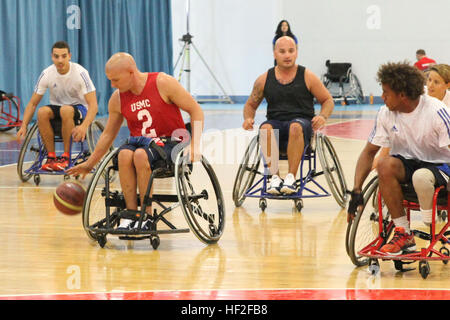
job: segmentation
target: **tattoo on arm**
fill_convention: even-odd
[[[264,95],[263,91],[258,84],[255,84],[251,93],[250,100],[252,103],[253,104],[257,106],[261,103],[264,97]]]

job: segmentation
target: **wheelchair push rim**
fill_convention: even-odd
[[[82,217],[83,227],[86,233],[91,240],[98,241],[103,235],[95,232],[95,227],[91,223],[91,213],[94,207],[93,202],[98,194],[99,190],[99,181],[101,184],[101,181],[105,182],[105,173],[108,167],[112,166],[112,160],[119,150],[117,147],[113,151],[106,155],[100,163],[88,186],[87,191],[86,197],[83,206]],[[101,194],[97,201],[105,203],[105,199]],[[98,221],[97,216],[92,220]],[[104,192],[103,187],[100,193]],[[115,179],[109,179],[110,182]],[[103,217],[105,216],[105,212],[103,212]]]
[[[233,189],[233,200],[236,207],[240,207],[243,203],[246,198],[245,194],[250,187],[253,183],[255,178],[261,161],[260,146],[258,142],[258,136],[255,136],[251,141],[245,152],[244,156],[242,160],[235,178]]]
[[[328,137],[319,132],[317,135],[316,148],[322,168],[324,172],[325,177],[332,193],[335,199],[339,206],[343,207],[344,209],[348,200],[347,185],[339,159],[335,150]]]
[[[183,151],[178,153],[175,163],[175,181],[178,199],[181,205],[182,211],[191,230],[199,240],[206,244],[214,244],[219,240],[223,233],[225,225],[225,205],[220,185],[216,175],[210,163],[202,156],[200,161],[193,163],[191,168],[189,168],[187,156],[182,155]],[[199,175],[204,178],[195,180],[202,180],[195,182],[190,179],[191,170],[198,176],[201,170],[205,171]]]
[[[30,171],[36,163],[39,165],[40,150],[38,138],[38,127],[37,121],[30,129],[27,134],[21,148],[18,159],[17,170],[18,175],[22,182],[28,181],[33,175],[32,173],[28,173],[27,171]],[[30,163],[29,168],[24,165],[27,164]],[[27,154],[31,154],[31,156],[27,156]]]

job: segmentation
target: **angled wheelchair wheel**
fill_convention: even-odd
[[[225,205],[220,185],[215,173],[212,167],[203,155],[201,160],[193,163],[190,166],[186,157],[180,152],[177,156],[175,163],[175,181],[178,198],[184,215],[191,230],[199,240],[207,244],[211,244],[215,243],[219,240],[223,233],[225,225]]]
[[[107,186],[105,176],[108,173],[116,176],[117,172],[114,168],[113,160],[118,151],[118,148],[113,151],[106,155],[97,168],[90,181],[87,190],[82,212],[82,217],[83,227],[89,238],[95,241],[98,241],[102,235],[95,232],[95,229],[106,225],[106,211],[110,209],[110,215],[113,216],[111,211],[115,207],[107,207],[106,196]],[[110,193],[120,193],[121,189],[119,179],[115,179],[118,181],[113,181],[114,179],[108,179],[109,187],[108,189]],[[113,226],[118,221],[109,221],[110,225]]]
[[[336,152],[328,137],[319,132],[316,136],[316,148],[322,168],[324,172],[325,177],[333,195],[337,203],[343,208],[345,207],[348,199],[347,187],[346,182],[342,168]]]
[[[369,264],[369,258],[358,255],[358,252],[379,236],[379,215],[380,211],[378,207],[378,177],[373,177],[362,191],[364,200],[363,209],[357,213],[353,221],[349,226],[348,235],[348,254],[353,264],[357,266],[363,266]],[[388,239],[393,228],[387,229],[391,219],[386,207],[384,205],[381,209],[383,216],[383,231],[385,234],[385,239]]]
[[[11,97],[11,99],[0,100],[0,132],[4,132],[9,130],[13,128],[15,126],[11,126],[11,122],[17,123],[19,116],[19,108],[17,103],[15,99]]]
[[[89,151],[89,155],[93,153],[101,135],[104,130],[104,128],[103,124],[96,120],[94,120],[90,126],[89,126],[86,139],[87,141]],[[113,145],[109,148],[109,152],[112,152],[114,149]],[[116,174],[110,176],[111,182],[116,176]],[[98,170],[101,163],[101,160],[98,165],[95,168],[95,170]],[[103,158],[107,157],[107,153]],[[103,172],[103,176],[105,176],[105,172]]]
[[[357,103],[360,104],[364,103],[364,97],[362,89],[362,87],[358,78],[355,74],[351,73],[349,78],[350,78],[349,82],[350,86],[349,91],[347,95],[356,100]]]
[[[32,174],[25,172],[28,170],[36,163],[38,162],[41,151],[41,149],[44,149],[42,144],[39,141],[38,134],[38,126],[36,122],[27,133],[27,134],[21,147],[17,164],[17,172],[21,181],[25,182],[29,180],[32,176]]]
[[[89,150],[91,154],[94,150],[96,145],[97,144],[100,137],[100,136],[104,130],[104,126],[98,121],[94,120],[91,124],[88,129],[87,136],[87,141]],[[110,151],[112,150],[111,148]]]
[[[247,190],[251,187],[253,183],[259,167],[261,160],[260,146],[258,142],[258,136],[255,136],[251,141],[248,146],[245,153],[235,178],[232,195],[234,203],[236,207],[240,207],[243,203],[246,197],[245,194]]]

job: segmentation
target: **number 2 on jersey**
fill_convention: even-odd
[[[140,121],[144,119],[144,116],[147,120],[146,121],[142,123],[142,131],[141,129],[142,136],[148,137],[152,138],[157,137],[155,129],[150,129],[149,133],[147,133],[147,129],[151,127],[152,123],[152,118],[149,111],[147,109],[143,109],[139,111],[137,115],[138,120]]]

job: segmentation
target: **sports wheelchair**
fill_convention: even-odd
[[[161,154],[162,160],[158,160],[153,169],[147,187],[144,203],[140,203],[140,195],[137,196],[139,210],[127,210],[123,194],[118,180],[118,160],[119,148],[109,153],[102,161],[98,167],[89,184],[82,212],[83,227],[90,239],[97,242],[103,248],[107,242],[107,234],[118,236],[120,240],[138,240],[149,239],[152,246],[155,250],[160,246],[160,234],[187,233],[191,230],[199,240],[206,244],[215,244],[223,234],[225,225],[225,205],[220,185],[215,173],[206,158],[202,156],[199,162],[189,163],[188,156],[183,155],[183,151],[178,152],[175,162],[170,161],[162,149],[152,141],[150,146]],[[164,216],[180,206],[189,228],[180,229],[175,226]],[[173,190],[173,183],[166,178],[175,178],[176,195],[150,193],[153,187],[158,188],[157,181],[162,183],[164,190]],[[133,219],[138,226],[130,230],[117,230],[121,218]],[[147,213],[147,206],[158,205],[161,209],[160,214],[155,207],[152,213]],[[163,229],[157,228],[160,221],[165,225]],[[170,207],[162,203],[173,203]],[[145,221],[149,227],[144,228]],[[192,180],[192,175],[197,176]]]
[[[65,181],[71,177],[63,171],[57,171],[53,172],[41,170],[42,165],[47,157],[47,151],[44,145],[39,131],[37,122],[35,122],[28,131],[20,150],[17,166],[17,173],[22,182],[27,182],[32,176],[36,185],[39,185],[41,175],[64,175]],[[71,143],[70,154],[69,168],[85,161],[93,151],[101,134],[105,128],[99,121],[94,120],[89,127],[86,135],[86,139],[82,142]],[[52,120],[51,122],[54,132],[55,149],[58,150],[58,147],[63,146],[63,140],[61,134],[61,120]]]
[[[22,121],[20,119],[20,99],[11,93],[7,93],[1,90],[0,91],[0,132],[7,131],[15,127],[18,130],[21,125]]]
[[[233,200],[236,207],[240,207],[247,197],[259,198],[259,207],[263,212],[267,207],[267,199],[288,200],[293,200],[296,209],[300,212],[303,207],[303,198],[325,197],[331,195],[316,180],[317,176],[324,175],[334,197],[338,204],[343,208],[346,206],[348,195],[346,182],[340,162],[333,146],[327,136],[319,132],[315,132],[310,143],[305,146],[300,165],[299,173],[300,177],[295,183],[297,191],[290,195],[274,195],[267,193],[268,180],[271,176],[265,163],[259,141],[259,135],[256,135],[251,141],[247,148],[235,178],[233,190]],[[317,159],[316,155],[317,153],[322,167],[322,171],[317,171]],[[287,160],[287,154],[280,154],[280,160]],[[260,176],[255,184],[256,176]],[[263,169],[261,167],[264,162]]]
[[[328,59],[325,64],[327,68],[327,72],[322,77],[322,82],[329,91],[335,101],[343,101],[347,106],[350,100],[355,101],[359,104],[364,103],[364,97],[362,88],[359,79],[352,71],[352,63],[332,63]]]
[[[450,231],[446,231],[450,225],[448,218],[450,199],[450,191],[443,187],[436,188],[433,199],[433,212],[432,223],[428,233],[418,230],[412,230],[416,238],[428,241],[428,245],[415,252],[405,252],[396,256],[386,254],[378,250],[387,243],[394,229],[394,224],[378,190],[378,177],[374,176],[362,190],[364,202],[363,208],[347,226],[346,245],[347,252],[353,264],[357,266],[369,265],[369,271],[373,274],[379,273],[380,268],[378,260],[393,260],[395,269],[402,272],[412,270],[403,266],[419,260],[419,272],[425,280],[430,272],[429,260],[440,260],[446,265],[450,258],[450,252],[446,245],[450,243]],[[413,187],[408,184],[401,185],[404,197],[403,204],[409,222],[411,211],[421,210]],[[439,251],[434,248],[440,243]],[[441,229],[437,231],[438,225],[442,225]]]

